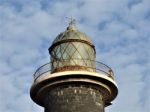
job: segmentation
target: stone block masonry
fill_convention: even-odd
[[[90,86],[80,85],[67,85],[69,86],[56,87],[45,94],[47,95],[47,96],[45,100],[45,112],[104,112],[104,102],[101,94],[100,91],[94,88],[88,87]]]

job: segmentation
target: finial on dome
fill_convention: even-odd
[[[71,17],[70,19],[69,17],[70,22],[69,20],[69,25],[75,25],[76,21],[76,20]]]
[[[68,25],[67,30],[76,30],[75,23],[76,25],[76,20],[71,17],[69,17],[71,18],[67,17],[69,20],[69,27]]]

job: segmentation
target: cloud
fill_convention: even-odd
[[[0,110],[5,112],[43,112],[43,108],[36,105],[30,98],[29,93],[32,82],[32,75],[37,67],[49,61],[48,47],[50,46],[54,38],[61,32],[65,30],[67,22],[66,17],[74,16],[77,20],[77,27],[91,37],[95,44],[97,52],[97,60],[101,61],[111,66],[115,73],[115,78],[119,87],[119,93],[113,105],[107,108],[106,111],[109,112],[113,111],[116,112],[122,111],[123,112],[148,112],[150,109],[149,105],[150,101],[150,97],[147,96],[150,94],[150,85],[149,81],[150,77],[149,73],[150,61],[150,56],[149,52],[150,47],[149,43],[150,29],[150,13],[149,0],[128,0],[124,1],[116,0],[82,0],[72,1],[68,0],[64,1],[56,0],[48,1],[50,0],[14,0],[10,1],[6,0],[0,0],[0,71],[0,92]]]

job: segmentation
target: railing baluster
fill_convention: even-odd
[[[103,75],[106,75],[111,78],[112,78],[113,80],[114,76],[112,69],[106,65],[102,63],[97,61],[90,60],[86,59],[88,60],[78,59],[73,59],[80,62],[83,61],[88,61],[92,62],[96,64],[96,67],[91,66],[93,65],[89,66],[84,66],[84,65],[76,67],[76,68],[74,67],[76,71],[80,71],[80,70],[84,71],[95,72],[101,73],[101,72],[105,74]],[[48,72],[51,72],[51,68],[52,64],[51,66],[52,63],[48,62],[50,63],[47,63],[38,68],[34,74],[34,81],[36,81],[36,79],[37,79],[41,76]],[[70,69],[69,65],[67,66],[63,70],[61,69],[63,71],[64,70],[64,72],[67,68],[69,70]],[[61,63],[68,61],[68,62],[70,61],[65,59],[60,61],[63,62]],[[63,66],[62,64],[61,68],[62,68],[66,66]],[[84,69],[79,69],[80,67]],[[78,65],[73,65],[76,66]],[[59,66],[58,67],[59,69]]]

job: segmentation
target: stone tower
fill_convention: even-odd
[[[49,53],[51,57],[50,62],[38,68],[34,75],[34,82],[31,88],[30,94],[33,101],[39,105],[45,108],[45,112],[104,112],[104,108],[109,105],[110,105],[112,100],[114,100],[117,95],[118,91],[116,83],[114,80],[114,77],[112,69],[106,65],[102,63],[95,61],[96,57],[96,51],[94,46],[91,40],[85,33],[78,31],[74,24],[74,20],[71,21],[65,32],[59,34],[55,39],[49,49]]]

